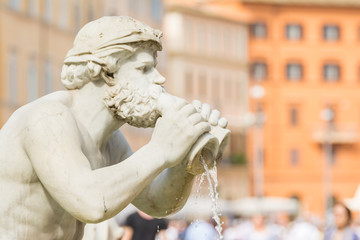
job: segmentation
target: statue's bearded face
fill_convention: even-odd
[[[155,69],[156,63],[156,56],[153,50],[139,49],[134,55],[121,64],[118,71],[114,75],[117,81],[116,86],[109,87],[104,98],[105,105],[113,112],[115,117],[126,122],[132,126],[141,127],[154,127],[157,119],[160,115],[160,113],[157,109],[157,100],[161,94],[166,90],[161,86],[165,81],[164,77]]]

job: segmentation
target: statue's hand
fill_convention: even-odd
[[[219,126],[226,129],[228,122],[226,118],[220,118],[220,113],[219,111],[215,109],[211,109],[210,105],[206,103],[202,103],[198,100],[194,100],[192,103],[195,108],[196,108],[197,112],[199,112],[205,121],[207,121],[213,126]]]
[[[158,119],[150,142],[155,148],[164,153],[164,157],[168,167],[172,167],[180,163],[185,157],[192,146],[201,135],[206,132],[209,132],[211,128],[209,123],[203,120],[201,114],[197,111],[193,105],[180,98],[177,98],[166,111],[162,112],[162,117]]]

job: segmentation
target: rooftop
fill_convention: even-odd
[[[227,20],[241,22],[247,22],[250,18],[250,12],[241,4],[239,0],[164,0],[165,3],[168,10],[174,10],[186,12],[191,13],[198,15],[202,15],[209,16],[216,18],[226,19]]]
[[[314,6],[335,7],[360,7],[360,1],[358,0],[239,0],[240,2],[247,3],[253,3],[268,4],[289,5],[310,5]]]

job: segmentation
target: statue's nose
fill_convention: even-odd
[[[162,85],[164,84],[166,79],[155,69],[156,73],[155,71],[155,75],[153,79],[153,83],[155,84]]]

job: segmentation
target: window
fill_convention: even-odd
[[[323,38],[326,40],[330,41],[334,41],[339,39],[339,27],[335,25],[325,25],[323,28]]]
[[[267,68],[266,63],[262,62],[256,62],[252,64],[252,69],[251,67],[252,73],[252,77],[254,81],[258,81],[259,82],[265,79],[266,79],[267,75]]]
[[[135,1],[137,0],[129,0],[127,1],[128,3],[129,11],[131,14],[135,14],[136,12],[136,5],[137,5]]]
[[[193,94],[193,73],[189,70],[188,70],[185,75],[185,95],[188,96],[192,96]]]
[[[148,14],[149,5],[148,7],[148,1],[139,0],[135,0],[135,1],[137,5],[136,4],[137,14],[140,16],[148,16],[146,17],[150,16]],[[116,10],[115,12],[114,10],[112,15],[116,15]]]
[[[28,89],[27,95],[27,99],[29,102],[34,100],[38,98],[38,79],[36,65],[36,61],[35,56],[31,56],[29,60],[27,72],[27,91]]]
[[[65,29],[68,27],[68,22],[69,18],[68,13],[69,12],[68,9],[67,0],[60,0],[60,5],[59,20],[59,24],[60,28]]]
[[[14,49],[10,51],[10,53],[8,63],[8,84],[9,102],[13,104],[17,103],[18,98],[17,93],[18,95],[18,78],[17,74],[18,72],[18,67],[17,63],[18,63],[17,55],[17,51]]]
[[[203,98],[205,98],[207,94],[207,86],[206,75],[203,73],[201,73],[199,77],[199,96]]]
[[[207,43],[206,28],[203,23],[199,23],[197,27],[197,49],[202,52],[204,52],[206,49]]]
[[[286,38],[290,40],[298,40],[302,38],[302,26],[298,24],[290,24],[286,25]]]
[[[51,23],[53,15],[53,0],[45,0],[44,13],[44,18],[45,22],[50,23]]]
[[[20,11],[21,9],[22,1],[20,0],[10,0],[9,2],[10,8],[16,11]]]
[[[289,81],[300,81],[302,78],[302,66],[301,64],[293,63],[289,63],[291,64],[287,64],[286,68],[286,72],[287,78]]]
[[[298,149],[291,149],[290,152],[290,162],[292,166],[294,166],[298,165],[299,161],[299,153]]]
[[[212,95],[211,93],[213,100],[214,98],[215,103],[218,104],[220,97],[220,85],[219,78],[216,74],[214,77],[213,75],[212,82]]]
[[[213,25],[212,25],[210,29],[209,27],[210,35],[209,39],[210,43],[210,48],[213,55],[219,54],[218,53],[219,49],[218,45],[219,46],[220,39],[218,27]]]
[[[76,32],[80,29],[81,21],[80,11],[80,7],[78,2],[75,2],[73,6],[74,8],[74,28]]]
[[[191,19],[185,18],[184,21],[183,28],[182,30],[185,34],[185,44],[186,48],[185,49],[189,50],[187,51],[192,51],[194,48],[195,36],[194,32],[195,32],[194,24],[193,24]],[[215,49],[217,49],[216,47]]]
[[[299,125],[298,124],[298,109],[294,106],[290,108],[290,125],[293,126]]]
[[[330,82],[337,82],[339,80],[340,74],[340,70],[338,65],[336,64],[325,64],[323,68],[323,76],[325,81]]]
[[[95,19],[94,12],[94,8],[92,3],[91,2],[87,3],[89,4],[88,7],[88,22],[93,21]]]
[[[237,105],[239,101],[242,101],[241,96],[242,98],[242,93],[241,93],[243,89],[242,90],[240,79],[237,79],[235,76],[235,88],[234,86],[235,94],[235,100],[234,100]]]
[[[53,69],[51,61],[49,59],[45,61],[44,71],[45,70],[44,74],[45,74],[44,78],[45,82],[45,94],[49,94],[50,93],[54,90],[53,87]]]
[[[37,0],[29,0],[28,3],[28,12],[31,17],[36,17],[38,15],[39,7],[38,5],[39,1]]]
[[[226,92],[225,96],[228,101],[230,102],[234,100],[236,88],[237,87],[233,84],[236,82],[234,82],[230,73],[229,72],[226,76],[225,84]]]
[[[266,38],[267,34],[267,28],[265,23],[261,22],[257,22],[257,23],[252,24],[251,29],[251,33],[253,37],[258,38]]]
[[[155,21],[160,22],[162,17],[163,10],[162,1],[160,0],[151,0],[151,15],[152,17]]]
[[[236,58],[239,60],[247,61],[248,50],[248,46],[247,37],[245,34],[243,26],[237,29],[236,35],[235,44],[234,44],[236,48],[235,53]]]

